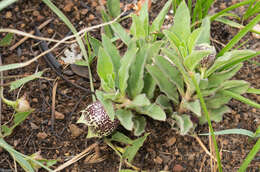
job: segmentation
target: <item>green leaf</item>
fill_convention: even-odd
[[[97,90],[96,89],[96,94],[97,98],[102,104],[103,105],[105,110],[112,121],[114,120],[115,112],[114,110],[112,101],[104,99],[104,92]]]
[[[146,63],[148,52],[148,48],[146,44],[145,46],[141,47],[137,53],[136,56],[135,60],[130,68],[130,75],[128,80],[128,84],[127,91],[130,97],[133,98],[139,94],[140,94],[144,86],[143,75],[144,77],[144,67]]]
[[[89,37],[89,41],[91,45],[91,46],[96,57],[98,57],[99,48],[103,45],[102,44],[99,40],[94,38],[95,37],[89,36],[88,39]]]
[[[133,38],[140,39],[145,39],[146,35],[144,26],[140,18],[140,16],[139,18],[136,14],[132,14],[132,24],[130,29],[130,33],[135,37]]]
[[[182,1],[178,8],[174,17],[174,25],[170,28],[170,32],[171,31],[176,34],[179,38],[179,39],[184,40],[186,41],[188,38],[191,32],[190,21],[190,13],[188,8],[185,2],[186,1]]]
[[[4,38],[0,40],[0,47],[2,47],[9,46],[12,42],[13,37],[13,33],[7,33],[7,34]]]
[[[216,87],[218,86],[225,81],[233,77],[240,69],[243,65],[241,64],[237,64],[239,65],[234,66],[231,68],[230,69],[219,72],[214,72],[208,79],[208,88]]]
[[[195,29],[190,35],[187,42],[187,46],[189,51],[189,55],[191,53],[194,48],[199,37],[202,31],[202,28],[197,28],[199,29]]]
[[[144,117],[142,116],[137,116],[133,119],[134,123],[134,134],[135,136],[139,136],[145,132],[146,121]]]
[[[147,132],[144,136],[139,138],[135,140],[134,141],[131,146],[128,146],[125,150],[125,151],[122,156],[124,159],[128,159],[126,160],[131,163],[131,162],[138,151],[143,144],[149,134]]]
[[[172,106],[170,102],[170,100],[167,96],[163,95],[159,95],[156,99],[155,103],[160,106],[163,110],[167,110],[171,112],[172,112]]]
[[[158,54],[160,50],[162,45],[163,45],[164,41],[157,41],[153,42],[153,43],[149,45],[149,49],[148,54],[147,64],[151,64],[152,62],[152,58],[158,55]]]
[[[210,26],[211,22],[210,24],[210,19],[209,17],[205,17],[202,21],[201,30],[198,40],[197,39],[196,44],[200,44],[205,43],[210,44]]]
[[[163,24],[166,16],[168,12],[172,2],[173,1],[169,0],[168,1],[164,6],[163,8],[153,22],[150,29],[150,32],[159,32],[161,28],[161,27]]]
[[[150,105],[150,101],[149,100],[146,96],[145,94],[140,94],[136,96],[133,100],[129,106],[127,106],[127,108],[131,108],[138,107],[146,106]]]
[[[173,65],[175,64],[171,64],[169,60],[166,59],[162,56],[157,56],[154,58],[155,62],[153,62],[157,65],[164,74],[177,88],[181,95],[184,95],[184,85],[183,80],[181,74],[178,69]]]
[[[34,74],[23,78],[15,81],[11,83],[10,88],[9,92],[10,91],[12,91],[18,88],[24,84],[26,84],[28,82],[41,77],[44,72],[45,71],[40,71],[42,72],[38,72]]]
[[[190,116],[185,114],[179,115],[178,115],[175,113],[171,116],[175,119],[177,124],[180,129],[180,134],[182,135],[186,135],[190,130],[193,126],[193,124],[191,120],[190,121]]]
[[[0,11],[13,3],[19,0],[3,0],[1,1],[0,2]]]
[[[110,57],[105,50],[101,47],[100,47],[99,51],[99,55],[97,63],[97,72],[101,80],[101,85],[103,89],[107,92],[110,92],[115,90],[115,75],[113,63]]]
[[[116,115],[119,120],[121,125],[126,129],[131,131],[133,128],[134,124],[132,120],[133,116],[132,112],[129,110],[124,109],[120,109],[116,111]]]
[[[232,91],[233,92],[240,94],[241,94],[245,93],[248,89],[250,85],[247,81],[241,80],[228,80],[226,81],[221,84],[222,90],[227,90],[227,89]]]
[[[243,162],[238,171],[238,172],[242,172],[246,171],[246,169],[250,163],[254,158],[257,153],[259,152],[260,148],[260,139],[258,139],[256,143],[250,151],[246,158]]]
[[[110,140],[113,141],[119,142],[122,143],[129,144],[129,145],[133,144],[133,140],[132,140],[128,137],[122,133],[117,131],[117,133],[116,131],[113,135],[112,133],[112,136]]]
[[[123,27],[118,23],[115,22],[111,24],[111,26],[115,34],[116,35],[127,45],[130,43],[131,39],[129,35]]]
[[[144,78],[144,87],[142,92],[145,93],[148,99],[152,99],[154,96],[154,91],[156,87],[156,83],[155,81],[149,73],[145,73]]]
[[[186,99],[183,104],[185,108],[191,111],[199,117],[201,116],[201,108],[200,103],[198,99],[194,100],[196,101],[187,102]]]
[[[211,50],[195,50],[184,59],[184,64],[186,68],[190,71],[194,71],[194,70],[196,67],[200,62],[200,61],[208,55],[214,52],[213,49]]]
[[[218,57],[212,66],[206,71],[206,75],[204,76],[208,77],[215,72],[215,71],[220,69],[226,65],[227,65],[235,61],[251,55],[255,54],[255,52],[251,50],[233,50],[233,51],[225,53],[223,56]],[[235,63],[234,65],[236,65]],[[232,67],[231,65],[230,67]]]
[[[113,31],[110,25],[105,25],[104,28],[104,32],[106,35],[107,36],[110,38],[112,38],[114,35]],[[102,19],[104,22],[109,22],[111,19],[109,15],[104,11],[106,10],[101,9],[101,13]]]
[[[152,76],[156,82],[158,86],[159,86],[161,91],[163,92],[172,100],[177,104],[178,104],[178,93],[176,87],[169,81],[167,77],[165,77],[164,73],[155,65],[147,65],[146,68],[148,71]]]
[[[123,169],[118,172],[137,172],[137,171],[129,169]]]
[[[119,52],[115,46],[106,35],[102,34],[102,44],[105,50],[108,54],[110,57],[113,63],[114,68],[114,72],[117,74],[120,67],[120,62],[121,58]]]
[[[145,35],[145,37],[147,37],[149,33],[149,20],[148,5],[148,1],[146,0],[142,6],[141,8],[139,18],[140,16],[141,26],[143,27]]]
[[[123,95],[125,95],[125,92],[127,87],[127,83],[129,76],[129,69],[132,64],[134,61],[136,57],[137,47],[136,49],[136,44],[135,42],[131,42],[128,47],[127,51],[124,56],[121,60],[121,66],[118,73],[119,81],[119,85],[120,93]]]
[[[220,92],[217,92],[214,96],[207,98],[205,98],[205,103],[206,101],[207,108],[211,109],[215,109],[219,108],[223,105],[228,103],[231,99],[231,97],[229,96],[227,96]]]
[[[210,119],[212,121],[218,122],[222,121],[223,117],[223,116],[225,113],[229,113],[230,111],[230,110],[227,106],[223,106],[222,104],[222,106],[216,109],[209,109]],[[202,116],[201,116],[199,120],[200,120],[200,124],[203,124],[207,122],[206,116],[204,115]]]
[[[14,115],[14,119],[13,122],[14,124],[9,128],[6,124],[1,126],[2,128],[3,134],[4,136],[8,136],[11,135],[15,127],[16,127],[22,123],[33,111],[32,109],[31,111],[25,112],[19,112]]]
[[[247,93],[255,94],[259,95],[260,93],[260,89],[250,88],[247,90]]]
[[[167,30],[163,30],[163,32],[166,37],[170,42],[172,46],[175,50],[175,51],[180,53],[180,49],[179,51],[181,43],[182,42],[181,39],[180,39],[175,35],[176,34]]]
[[[142,107],[136,108],[136,111],[142,114],[144,114],[152,118],[153,119],[163,121],[167,120],[166,119],[166,115],[164,111],[163,111],[161,107],[155,104],[150,104],[150,105]]]
[[[219,135],[234,134],[238,134],[248,136],[254,138],[255,134],[254,136],[254,133],[248,130],[244,129],[240,129],[234,128],[236,129],[228,129],[219,131],[215,131],[214,133],[215,135]],[[207,135],[207,136],[211,134],[209,133],[205,133],[203,134],[198,134],[201,135]]]
[[[120,7],[120,0],[108,0],[107,3],[107,7],[110,15],[114,18],[115,18],[120,15],[121,12]]]

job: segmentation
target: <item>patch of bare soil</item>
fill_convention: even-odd
[[[53,130],[51,126],[51,118],[52,92],[54,83],[52,79],[56,79],[57,75],[54,71],[50,69],[43,76],[49,80],[43,79],[33,81],[26,84],[22,87],[21,91],[17,90],[9,93],[7,87],[4,93],[7,98],[15,100],[18,94],[20,95],[27,94],[32,107],[36,109],[20,126],[16,128],[12,135],[5,139],[9,144],[22,153],[29,155],[39,151],[44,158],[58,160],[57,166],[65,162],[94,143],[99,143],[100,152],[94,150],[84,158],[78,161],[63,171],[87,171],[108,172],[117,171],[119,164],[119,157],[101,140],[94,139],[88,140],[85,139],[87,130],[83,125],[74,125],[81,114],[78,113],[91,101],[91,97],[81,90],[72,86],[62,79],[58,80],[57,92],[55,104],[57,112]],[[161,170],[170,171],[210,171],[210,159],[195,139],[189,136],[181,136],[171,129],[168,123],[149,120],[147,130],[150,134],[134,160],[133,164],[141,169],[156,172]],[[2,28],[13,28],[29,32],[48,19],[52,18],[52,22],[41,30],[42,34],[46,37],[51,37],[57,39],[61,39],[70,34],[69,29],[52,13],[50,9],[38,0],[24,0],[16,3],[1,11],[0,14],[0,24]],[[97,0],[58,0],[53,2],[66,14],[77,29],[95,25],[102,23],[99,9],[101,8]],[[244,159],[255,143],[246,136],[236,135],[217,136],[218,143],[221,150],[221,155],[224,171],[228,172],[237,171]],[[242,128],[253,131],[260,125],[259,109],[252,108],[237,101],[233,100],[228,105],[233,111],[225,115],[223,121],[217,124],[213,123],[214,130],[220,130],[232,128]],[[4,64],[27,61],[40,53],[36,40],[29,39],[12,51],[7,47],[0,49],[1,56]],[[235,78],[238,79],[243,79],[251,83],[253,87],[260,89],[260,68],[254,64],[246,62]],[[225,44],[237,33],[237,29],[231,29],[230,27],[217,23],[213,23],[212,28],[212,38],[215,45],[220,49],[222,45],[218,44],[214,40]],[[49,67],[43,59],[41,59],[31,65],[24,68],[4,72],[4,76],[31,74]],[[14,170],[14,165],[12,157],[5,151],[0,148],[0,171],[10,171]],[[70,81],[89,89],[89,79],[78,76],[68,69],[67,76]],[[248,34],[242,41],[249,40],[242,48],[250,48],[260,51],[259,41]],[[12,115],[12,110],[8,107],[2,104],[3,108],[1,118],[2,124],[8,122]],[[259,171],[260,163],[260,156],[259,152],[249,166],[248,171]],[[164,0],[152,5],[151,16],[154,17],[163,6],[166,1]],[[218,1],[215,6],[216,11],[221,10],[224,6],[230,5],[236,1]],[[59,59],[64,49],[67,45],[65,44],[54,50],[53,54]],[[205,125],[197,128],[197,133],[203,133],[208,132],[208,127]],[[93,37],[100,38],[100,28],[90,32]],[[247,94],[246,97],[260,103],[259,96]],[[207,137],[199,137],[209,150],[209,141]],[[12,45],[19,41],[23,37],[16,35]],[[253,60],[260,62],[259,56]],[[98,88],[98,80],[96,77],[96,85]],[[5,35],[0,34],[0,39]],[[5,83],[11,81],[5,79]],[[120,128],[121,132],[127,132]],[[93,158],[92,155],[100,155]],[[17,171],[23,171],[19,167]]]

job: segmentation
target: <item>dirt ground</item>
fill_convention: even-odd
[[[27,94],[32,107],[36,109],[20,126],[16,128],[12,135],[4,139],[18,151],[24,154],[29,155],[39,151],[44,158],[58,160],[56,167],[81,152],[93,143],[98,142],[101,152],[97,162],[89,160],[93,152],[64,170],[76,172],[112,172],[117,171],[119,164],[119,157],[101,140],[94,139],[86,140],[86,127],[76,124],[81,111],[91,101],[91,97],[81,90],[70,85],[61,78],[58,82],[56,100],[56,118],[53,131],[51,125],[51,112],[53,80],[40,79],[25,84],[22,89],[11,92],[6,88],[4,93],[7,98],[15,100],[18,95]],[[149,119],[147,129],[150,134],[134,160],[133,164],[141,169],[156,172],[161,170],[170,171],[185,171],[189,172],[204,171],[210,171],[210,158],[192,136],[181,136],[171,129],[169,123],[153,121]],[[42,34],[46,37],[61,39],[70,33],[68,28],[51,11],[45,4],[37,0],[24,0],[14,4],[0,12],[0,27],[5,28],[13,28],[29,32],[48,19],[52,18],[52,22],[41,30]],[[55,0],[54,3],[63,11],[78,30],[102,23],[99,11],[100,6],[97,0]],[[225,172],[237,171],[244,159],[255,143],[246,136],[236,135],[217,136],[221,154],[222,163]],[[222,122],[213,124],[214,130],[220,130],[234,128],[243,128],[254,132],[260,123],[260,110],[243,104],[233,99],[228,105],[232,109],[231,113],[225,114]],[[29,39],[12,51],[8,47],[0,48],[3,64],[27,61],[40,53],[36,40]],[[223,47],[218,42],[225,44],[239,31],[214,21],[212,25],[212,41],[218,50]],[[247,62],[234,78],[243,79],[251,83],[254,88],[260,89],[260,68],[254,64]],[[24,68],[4,72],[4,76],[30,74],[50,67],[41,59],[36,62]],[[13,159],[8,153],[0,148],[0,172],[14,169]],[[74,74],[72,70],[66,69],[67,76],[70,81],[89,89],[89,80]],[[241,48],[249,48],[260,51],[260,41],[248,34],[241,42],[248,40]],[[218,0],[211,11],[219,11],[236,2],[229,0]],[[10,120],[13,112],[8,106],[2,105],[2,124]],[[260,165],[260,156],[259,152],[249,166],[247,171],[259,171]],[[167,1],[163,0],[152,5],[151,16],[154,17]],[[62,56],[62,52],[68,45],[64,44],[58,47],[53,53],[58,58]],[[43,76],[50,79],[57,79],[56,73],[50,69]],[[203,133],[208,132],[207,124],[196,128],[197,133]],[[260,96],[247,93],[246,97],[260,103]],[[90,32],[94,38],[100,39],[100,28]],[[200,137],[204,144],[209,148],[208,137]],[[20,40],[23,36],[16,35],[12,45]],[[75,128],[82,134],[78,135],[73,132]],[[95,86],[99,85],[98,78],[94,75],[96,79]],[[260,58],[256,56],[254,60],[260,62]],[[236,12],[241,16],[241,8]],[[121,128],[118,129],[125,133],[130,134]],[[4,80],[5,84],[12,80]],[[18,172],[23,170],[19,167]],[[1,39],[4,34],[0,34]]]

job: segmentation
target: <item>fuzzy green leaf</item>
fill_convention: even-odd
[[[230,109],[226,106],[222,106],[216,109],[209,109],[210,119],[211,121],[220,122],[222,119],[224,114],[230,112]],[[201,125],[202,124],[203,124],[207,122],[206,116],[204,115],[202,115],[199,120]]]
[[[175,119],[177,124],[180,129],[180,134],[182,135],[186,135],[190,130],[193,126],[193,124],[191,120],[190,121],[190,116],[185,114],[179,115],[178,115],[175,113],[171,116]]]
[[[144,87],[142,92],[146,94],[148,96],[146,97],[150,99],[154,97],[154,91],[156,87],[156,83],[155,81],[149,73],[145,73],[144,78]]]
[[[155,103],[159,105],[162,109],[167,110],[172,110],[172,106],[170,102],[170,100],[167,96],[163,95],[159,95],[156,100]]]
[[[0,40],[0,47],[9,46],[12,42],[13,37],[13,33],[8,33],[4,38]]]
[[[201,108],[200,103],[198,99],[197,99],[194,101],[190,102],[184,101],[184,104],[183,104],[185,108],[191,111],[199,117],[201,116]]]
[[[133,128],[134,124],[132,120],[133,116],[132,112],[129,110],[124,109],[120,109],[116,111],[116,115],[119,120],[121,125],[126,129],[131,131]]]
[[[97,39],[91,36],[88,36],[90,44],[96,57],[98,57],[99,48],[102,46],[102,43]]]
[[[161,107],[155,104],[150,104],[150,105],[137,108],[136,107],[136,111],[142,114],[144,114],[152,118],[153,119],[163,121],[167,120],[166,119],[166,115],[164,111],[163,111]]]
[[[167,14],[171,5],[172,1],[173,0],[168,0],[168,1],[164,6],[163,8],[153,22],[150,29],[150,32],[156,32],[160,31],[161,27],[162,26],[165,19],[165,17]]]
[[[128,86],[127,91],[130,97],[133,98],[139,94],[140,94],[144,86],[143,76],[144,74],[144,66],[145,66],[148,53],[148,48],[145,44],[145,46],[141,47],[137,53],[136,56],[135,60],[130,68],[130,75],[128,81]]]
[[[145,94],[140,94],[136,96],[133,100],[129,106],[126,107],[130,108],[139,107],[146,106],[150,105],[150,101],[149,100],[146,96]]]
[[[165,77],[164,73],[155,65],[147,65],[146,68],[148,71],[152,76],[156,82],[158,86],[159,86],[161,91],[165,93],[168,97],[176,103],[178,104],[178,93],[176,87],[169,81],[167,77]]]
[[[96,89],[96,94],[97,98],[102,104],[103,105],[105,110],[112,121],[114,120],[115,113],[112,101],[104,99],[104,92],[97,90]]]
[[[113,133],[110,140],[113,141],[119,142],[127,144],[132,144],[133,142],[134,141],[122,133],[117,131],[116,133],[115,131],[114,135]]]
[[[255,134],[251,131],[244,129],[225,129],[227,130],[215,131],[214,133],[215,135],[219,135],[234,134],[239,134],[248,136],[254,138]],[[207,135],[207,136],[211,134],[209,133],[205,133],[203,134],[198,134],[201,135]]]
[[[125,150],[122,156],[124,159],[128,159],[126,160],[131,163],[131,162],[136,154],[140,148],[141,147],[142,147],[144,142],[149,134],[148,133],[146,134],[142,137],[139,138],[135,140],[134,141],[131,146],[128,146]]]
[[[201,28],[197,28],[199,29],[195,29],[191,34],[189,38],[188,37],[187,45],[189,52],[190,53],[191,53],[195,46],[200,34],[202,30]]]
[[[103,89],[107,92],[111,92],[111,91],[115,90],[115,75],[113,63],[110,57],[105,50],[101,47],[99,50],[99,55],[97,65],[97,72],[101,80],[101,85]]]
[[[149,33],[149,20],[148,5],[148,1],[146,0],[142,6],[141,8],[139,17],[141,22],[141,25],[144,30],[145,35],[143,36],[147,37]]]
[[[108,0],[107,3],[107,7],[110,15],[114,18],[115,18],[120,15],[121,11],[120,10],[120,0]]]
[[[200,44],[205,43],[210,44],[210,26],[211,22],[210,24],[210,19],[209,17],[205,17],[202,21],[201,30],[198,40],[197,39],[196,44]]]
[[[140,39],[145,39],[146,36],[145,29],[141,20],[140,17],[139,17],[135,14],[133,14],[132,17],[132,24],[130,30],[131,34],[135,37],[133,38]]]
[[[125,92],[127,87],[127,83],[129,76],[129,69],[132,64],[134,61],[136,57],[137,47],[136,49],[136,44],[135,42],[131,42],[128,47],[128,49],[124,56],[121,60],[121,66],[118,73],[119,81],[119,85],[120,93],[123,95],[125,95]]]
[[[137,116],[133,119],[134,121],[134,134],[135,136],[139,136],[145,132],[146,120],[143,116]]]
[[[169,29],[175,34],[180,38],[178,39],[185,40],[186,43],[186,41],[188,38],[191,32],[190,21],[190,13],[188,8],[185,2],[186,1],[182,1],[179,6],[174,17],[174,25]]]
[[[111,28],[113,29],[115,35],[117,35],[127,46],[131,41],[131,39],[129,35],[123,27],[118,23],[115,22],[111,24]]]

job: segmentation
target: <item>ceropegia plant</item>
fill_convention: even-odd
[[[155,83],[151,76],[145,69],[145,64],[153,62],[150,60],[158,53],[160,48],[162,45],[162,41],[156,41],[156,34],[160,29],[171,4],[171,1],[169,0],[158,16],[150,26],[149,24],[148,5],[146,2],[140,11],[140,15],[133,14],[132,17],[133,22],[129,33],[118,23],[111,24],[111,28],[113,29],[115,36],[111,39],[105,34],[102,35],[102,45],[99,47],[97,65],[97,72],[101,81],[101,88],[95,92],[98,101],[88,106],[83,112],[81,117],[78,122],[83,123],[89,126],[88,138],[95,136],[100,137],[109,135],[116,127],[119,121],[122,126],[129,131],[134,131],[135,136],[139,136],[144,132],[146,121],[143,115],[146,115],[155,120],[165,121],[166,115],[162,108],[155,103],[152,103],[149,99],[153,97],[153,93],[155,88]],[[122,58],[119,52],[113,41],[119,39],[126,45],[127,49]],[[102,119],[104,120],[100,123],[96,121]],[[106,127],[110,125],[109,129]]]
[[[226,53],[219,57],[216,57],[216,50],[210,43],[210,21],[208,17],[204,18],[200,27],[191,32],[190,17],[189,10],[184,1],[179,5],[174,18],[174,24],[168,29],[163,31],[163,32],[168,42],[161,49],[160,53],[152,58],[153,62],[152,64],[147,64],[146,68],[150,73],[163,94],[159,95],[156,101],[164,109],[172,112],[172,116],[175,120],[181,134],[186,134],[194,129],[198,123],[202,124],[207,121],[206,117],[202,110],[199,98],[196,92],[196,85],[198,85],[200,89],[210,115],[210,120],[217,122],[221,121],[224,113],[230,112],[230,108],[226,105],[234,95],[239,96],[244,93],[246,93],[249,88],[250,84],[243,80],[235,80],[231,79],[238,71],[242,66],[242,61],[251,56],[254,56],[255,52],[251,50],[234,50]],[[171,102],[174,104],[174,109],[172,109]]]

